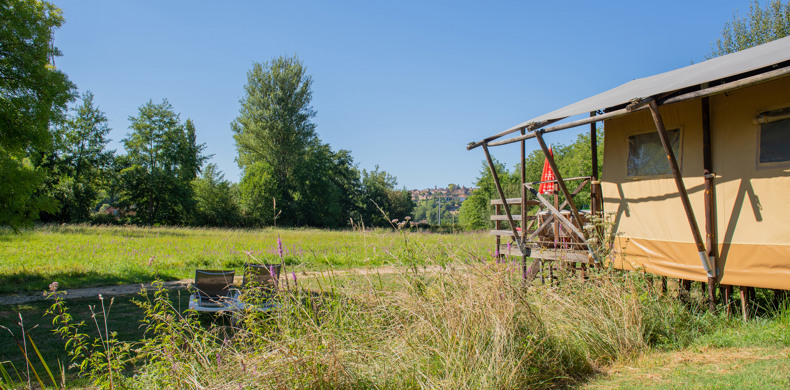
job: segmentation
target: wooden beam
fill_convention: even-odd
[[[705,183],[704,203],[705,209],[706,252],[710,265],[713,269],[713,276],[708,275],[707,291],[709,307],[709,311],[714,311],[716,306],[716,290],[718,270],[717,247],[715,232],[716,220],[715,222],[714,204],[715,200],[714,193],[714,178],[712,158],[710,108],[709,97],[701,98],[702,120],[703,144],[703,172]]]
[[[572,215],[581,229],[584,225],[577,208],[573,200],[573,196],[566,186],[554,159],[548,147],[543,139],[541,132],[537,132],[536,137],[553,172],[558,185],[565,196],[569,206]],[[582,233],[582,238],[586,243],[586,235]]]
[[[487,145],[484,144],[483,147],[495,184],[497,190],[503,203],[507,201],[503,190],[501,186],[497,172],[489,151]],[[504,206],[505,211],[508,218],[509,224],[514,236],[518,238],[518,234],[509,206]],[[522,253],[527,253],[525,247],[520,241],[516,241]]]
[[[596,116],[593,118],[586,118],[538,130],[528,133],[524,135],[511,138],[504,140],[489,142],[487,146],[499,146],[508,144],[528,139],[535,138],[538,131],[545,133],[543,134],[567,129],[616,117],[630,113],[624,107],[623,109],[617,110],[604,114]]]
[[[565,119],[565,117],[561,117],[563,118],[559,118],[537,122],[532,122],[527,124],[523,126],[517,126],[491,136],[477,142],[470,142],[467,146],[467,150],[471,150],[483,145],[488,145],[492,141],[500,138],[506,135],[519,131],[532,131],[539,128],[547,126],[560,120]]]
[[[715,270],[710,266],[706,248],[702,241],[700,233],[688,196],[676,158],[671,146],[664,124],[659,111],[659,108],[655,100],[651,100],[649,105],[659,137],[661,141],[669,163],[683,207],[687,217],[697,249],[699,255],[704,269],[709,277],[715,277]]]
[[[582,232],[568,220],[547,200],[534,189],[528,182],[525,186],[544,206],[551,213],[552,213],[557,220],[564,225],[578,237],[582,242],[586,242],[586,238]]]
[[[534,231],[528,238],[527,241],[531,241],[544,229],[553,221],[554,216],[552,215],[541,224],[539,228]],[[575,197],[584,187],[588,181],[584,181],[577,186],[572,193]],[[558,210],[562,210],[567,204],[567,199],[558,208]]]
[[[596,122],[590,122],[590,140],[591,162],[591,166],[592,170],[591,175],[591,186],[590,190],[591,198],[590,206],[592,214],[596,215],[602,210],[599,204],[600,196],[600,187],[598,175],[599,175],[598,168],[597,133],[597,129]],[[593,118],[597,115],[594,111],[590,113],[590,117]]]
[[[740,290],[741,305],[742,317],[744,321],[747,321],[750,315],[750,304],[749,306],[750,297],[753,292],[753,288],[744,286],[740,286],[739,290]]]

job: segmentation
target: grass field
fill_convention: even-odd
[[[262,261],[278,260],[277,236],[282,239],[288,271],[294,270],[299,281],[287,280],[278,297],[282,309],[266,316],[253,311],[240,314],[238,321],[185,315],[187,291],[171,291],[168,296],[119,296],[106,318],[98,298],[64,300],[76,322],[85,321],[83,346],[101,359],[83,360],[88,368],[79,379],[77,367],[66,370],[67,386],[108,386],[109,381],[128,388],[228,388],[394,389],[409,388],[499,389],[572,387],[593,388],[787,388],[790,357],[790,310],[762,307],[750,322],[706,311],[703,294],[695,287],[690,304],[679,303],[673,290],[667,295],[658,294],[644,275],[605,269],[590,270],[588,280],[568,275],[555,285],[537,283],[525,290],[520,283],[517,264],[494,262],[490,252],[492,240],[487,234],[448,235],[388,232],[331,232],[312,230],[255,231],[152,228],[97,228],[78,226],[48,226],[18,235],[0,235],[3,257],[12,261],[2,264],[3,288],[36,269],[36,278],[23,279],[23,290],[40,290],[55,279],[63,286],[149,281],[157,274],[170,278],[190,278],[196,267],[232,267],[240,270],[249,252]],[[51,301],[17,305],[0,305],[0,343],[0,364],[9,369],[12,363],[26,378],[24,359],[14,340],[21,340],[19,317],[58,379],[58,362],[69,364],[63,340],[53,334],[52,315],[44,315]],[[102,363],[106,346],[116,348],[107,366]],[[389,265],[396,273],[379,273],[378,265]],[[357,266],[369,271],[358,274],[343,271]],[[770,302],[770,296],[758,294],[758,302]],[[101,341],[109,332],[118,342]],[[302,271],[322,270],[307,277]],[[36,363],[39,374],[44,375],[43,365]],[[145,303],[141,309],[131,299]]]
[[[241,270],[245,262],[254,262],[248,253],[263,262],[280,262],[277,239],[281,238],[284,260],[290,270],[315,270],[333,268],[371,267],[408,262],[433,263],[456,262],[490,255],[493,243],[489,235],[478,233],[450,235],[432,234],[408,234],[409,245],[404,245],[405,235],[389,230],[368,232],[350,231],[326,231],[310,229],[278,229],[248,230],[171,228],[67,226],[50,225],[16,234],[9,230],[0,230],[0,294],[41,291],[54,281],[61,283],[61,288],[72,288],[150,282],[156,275],[165,280],[192,278],[196,268],[220,268]]]

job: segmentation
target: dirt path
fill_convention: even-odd
[[[142,288],[149,290],[153,289],[151,283],[139,284],[133,284],[70,289],[66,290],[65,299],[71,299],[95,297],[101,294],[105,297],[135,294],[141,291]],[[42,291],[38,293],[16,294],[0,296],[0,305],[14,305],[38,301],[42,301],[46,299],[46,293]],[[404,271],[400,268],[388,266],[374,268],[358,268],[334,271],[334,275],[355,275],[390,274]],[[164,282],[164,287],[171,290],[176,289],[186,289],[193,279],[183,279],[181,280]],[[298,273],[298,278],[309,277],[316,277],[323,274],[326,275],[328,271],[312,271]],[[440,269],[437,267],[427,267],[420,269],[424,271],[434,271]],[[240,284],[242,280],[237,276],[235,283]],[[281,277],[290,277],[290,273],[286,274]]]

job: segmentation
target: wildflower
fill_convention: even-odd
[[[278,283],[278,275],[275,274],[275,269],[273,265],[270,265],[269,268],[270,275],[273,279],[276,286]],[[286,276],[286,280],[287,282],[287,278]]]
[[[294,282],[296,283],[297,281],[297,277],[294,271],[292,271],[292,277]]]
[[[49,291],[54,292],[58,289],[59,285],[60,284],[56,281],[54,282],[52,282],[49,286]]]
[[[279,235],[278,236],[277,238],[278,254],[281,259],[283,258],[283,247],[281,239]]]
[[[154,261],[156,256],[151,256],[148,260],[148,265],[149,267],[153,265]]]

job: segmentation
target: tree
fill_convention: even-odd
[[[181,224],[190,222],[191,216],[195,206],[191,182],[195,179],[200,168],[209,156],[202,155],[205,145],[196,143],[194,135],[194,126],[191,131],[188,126],[183,125],[167,99],[156,105],[151,100],[139,108],[138,116],[130,116],[132,132],[123,141],[128,154],[127,158],[130,166],[122,171],[124,191],[127,205],[134,208],[137,218],[142,222],[148,224]]]
[[[68,102],[73,99],[74,86],[62,72],[54,68],[50,61],[61,53],[52,43],[52,31],[61,26],[64,20],[59,9],[50,3],[31,0],[8,0],[0,3],[0,74],[0,175],[6,182],[14,184],[0,186],[0,225],[9,225],[16,228],[33,223],[41,210],[53,210],[55,205],[39,189],[46,176],[29,156],[30,151],[47,152],[53,149],[53,139],[50,127],[61,120]]]
[[[362,170],[361,205],[361,218],[367,226],[390,226],[390,221],[393,219],[403,220],[406,216],[410,216],[413,212],[416,206],[409,191],[405,189],[399,190],[395,190],[397,183],[397,179],[385,171],[381,170],[376,166],[373,171]]]
[[[271,186],[262,190],[257,189],[276,199],[278,204],[285,212],[283,218],[294,224],[294,200],[300,186],[295,179],[295,175],[309,150],[317,141],[315,126],[310,120],[316,115],[310,104],[312,96],[312,78],[308,75],[302,63],[296,58],[279,57],[270,62],[254,64],[252,69],[247,73],[246,96],[240,101],[241,107],[239,115],[231,125],[239,154],[237,161],[243,170],[247,182],[253,181]],[[270,179],[247,177],[265,172]],[[242,191],[253,189],[248,186],[242,186]]]
[[[772,0],[766,8],[761,10],[759,0],[753,0],[750,6],[749,16],[739,17],[736,12],[731,22],[725,23],[721,36],[716,42],[711,52],[706,58],[711,58],[735,52],[766,43],[790,35],[790,2],[783,4],[781,0]]]
[[[99,108],[94,106],[94,95],[88,90],[82,97],[82,103],[74,109],[74,115],[68,118],[60,129],[58,143],[56,168],[50,174],[58,174],[53,192],[61,207],[55,216],[56,220],[63,222],[83,222],[88,220],[91,210],[95,205],[100,192],[106,181],[104,177],[113,157],[113,152],[105,150],[110,130],[106,116]]]
[[[240,220],[239,206],[233,196],[230,183],[224,179],[224,175],[217,168],[215,164],[208,164],[203,171],[201,176],[193,181],[194,195],[196,202],[194,223],[201,226],[222,226],[227,227],[236,226]]]

